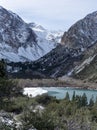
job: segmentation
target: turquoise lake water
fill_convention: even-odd
[[[53,96],[57,98],[58,99],[63,99],[66,95],[67,91],[69,94],[71,99],[74,92],[75,90],[75,94],[78,95],[82,96],[85,92],[86,95],[88,100],[88,102],[93,95],[94,100],[96,100],[97,94],[97,90],[89,90],[79,89],[67,87],[68,88],[60,87],[44,87],[43,89],[47,90],[48,92],[48,94],[49,96]]]

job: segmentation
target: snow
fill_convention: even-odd
[[[60,40],[62,35],[59,31],[57,32],[51,32],[45,29],[45,28],[38,24],[32,23],[27,24],[16,14],[3,8],[0,6],[1,11],[0,12],[1,16],[0,14],[0,59],[5,59],[9,61],[18,62],[33,61],[37,60],[42,57],[53,49],[57,46],[57,43],[59,43],[59,38]],[[31,37],[33,38],[29,39],[31,35]],[[5,22],[4,20],[5,18],[6,20]],[[4,21],[4,23],[2,22]],[[32,28],[32,32],[31,30]],[[3,11],[4,10],[6,11]],[[35,39],[36,38],[38,39]],[[36,41],[38,42],[35,42]]]
[[[39,32],[43,32],[45,31],[38,28],[33,28],[34,31]]]
[[[75,70],[76,74],[83,70],[84,69],[86,65],[88,65],[92,62],[96,55],[92,56],[91,56],[83,62],[80,66],[76,66],[74,70]]]
[[[32,28],[32,30],[36,33],[37,37],[37,43],[34,43],[31,45],[28,44],[26,47],[21,46],[21,47],[15,49],[15,47],[13,50],[13,47],[5,43],[0,43],[0,59],[4,58],[5,59],[10,60],[8,61],[18,62],[33,61],[37,60],[42,57],[56,47],[58,42],[59,42],[59,38],[60,40],[63,33],[61,32],[52,32],[48,31],[45,29],[40,25],[33,24],[31,28]],[[21,36],[20,38],[18,34],[17,37],[19,39],[20,43],[24,43],[28,35],[28,32],[25,32],[25,27],[23,28],[22,26],[22,30],[19,32],[23,32],[22,34],[22,38]],[[8,39],[8,38],[4,36],[3,40],[4,39]],[[14,33],[13,36],[14,38]]]
[[[85,34],[85,33],[82,29],[78,30],[83,34]]]
[[[6,117],[0,117],[0,121],[8,126],[12,126],[13,125],[13,121],[10,119]]]
[[[54,78],[59,71],[59,69],[58,71],[57,69],[55,73],[50,76],[53,78]]]
[[[2,10],[2,6],[0,6],[1,11]]]
[[[74,38],[78,39],[77,35],[73,34],[72,37],[76,37]]]
[[[34,108],[33,112],[37,112],[37,110],[41,112],[44,110],[44,107],[40,105],[38,105]]]
[[[20,26],[22,27],[18,30],[19,32],[16,36],[20,42],[21,43],[25,43],[25,42],[29,35],[29,33],[26,28],[26,26],[22,25],[24,26]]]
[[[39,87],[35,88],[34,87],[32,88],[24,88],[24,93],[22,94],[27,95],[30,97],[36,97],[37,95],[41,95],[48,92],[49,91],[45,90],[44,89]]]
[[[6,51],[2,52],[1,53],[0,58],[3,59],[10,59],[10,61],[12,61],[16,62],[20,61],[19,57],[17,56],[18,55],[12,52],[8,53],[10,52],[4,52]]]
[[[67,74],[67,76],[71,76],[74,71],[74,69],[70,70]]]

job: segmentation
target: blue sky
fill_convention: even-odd
[[[50,30],[68,30],[69,27],[77,21],[85,16],[89,13],[92,13],[93,11],[97,11],[97,0],[0,0],[0,5],[6,8],[7,9],[12,11],[16,13],[21,17],[27,22],[35,22],[39,24],[40,24],[46,28]]]

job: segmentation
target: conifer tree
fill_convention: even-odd
[[[69,94],[70,93],[66,92],[65,100],[69,100],[68,101],[70,100]]]
[[[94,104],[94,98],[93,96],[90,98],[89,105],[91,108]]]
[[[75,101],[76,98],[75,91],[73,92],[72,101]]]
[[[6,65],[4,60],[2,59],[0,62],[0,78],[5,78],[6,76]]]
[[[88,103],[86,94],[85,93],[82,95],[81,102],[81,106],[87,106]]]

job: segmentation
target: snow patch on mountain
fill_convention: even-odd
[[[0,7],[0,59],[5,59],[9,61],[17,62],[34,61],[42,57],[53,49],[57,46],[58,40],[56,40],[60,37],[60,40],[62,35],[61,36],[58,36],[53,33],[51,33],[45,29],[40,25],[34,23],[28,24],[23,21],[18,15],[12,12],[7,10],[2,7]]]
[[[80,72],[87,66],[92,62],[96,55],[92,56],[91,56],[83,62],[82,61],[81,65],[75,67],[74,70],[77,75],[79,72]]]
[[[34,61],[38,59],[46,54],[56,47],[59,41],[60,38],[61,40],[62,33],[58,35],[56,34],[58,33],[53,34],[55,33],[51,33],[44,29],[43,28],[42,26],[40,29],[40,26],[37,26],[32,28],[35,33],[36,33],[37,37],[37,43],[33,44],[32,46],[28,45],[26,47],[20,46],[16,52],[15,49],[11,46],[7,45],[9,44],[3,43],[5,44],[0,43],[0,58],[2,59],[6,59],[10,61],[17,62],[22,61],[20,62],[30,61]],[[20,42],[21,42],[25,41],[26,36],[26,32],[25,32],[22,34],[23,38],[19,38]]]
[[[51,32],[45,29],[40,25],[33,23],[35,24],[29,26],[33,28],[31,29],[36,33],[37,37],[37,39],[38,43],[37,41],[38,46],[42,51],[41,50],[42,54],[41,53],[39,53],[43,56],[49,52],[57,46],[57,44],[61,42],[61,38],[63,34],[63,32],[62,31],[56,32],[52,31],[54,32]]]

